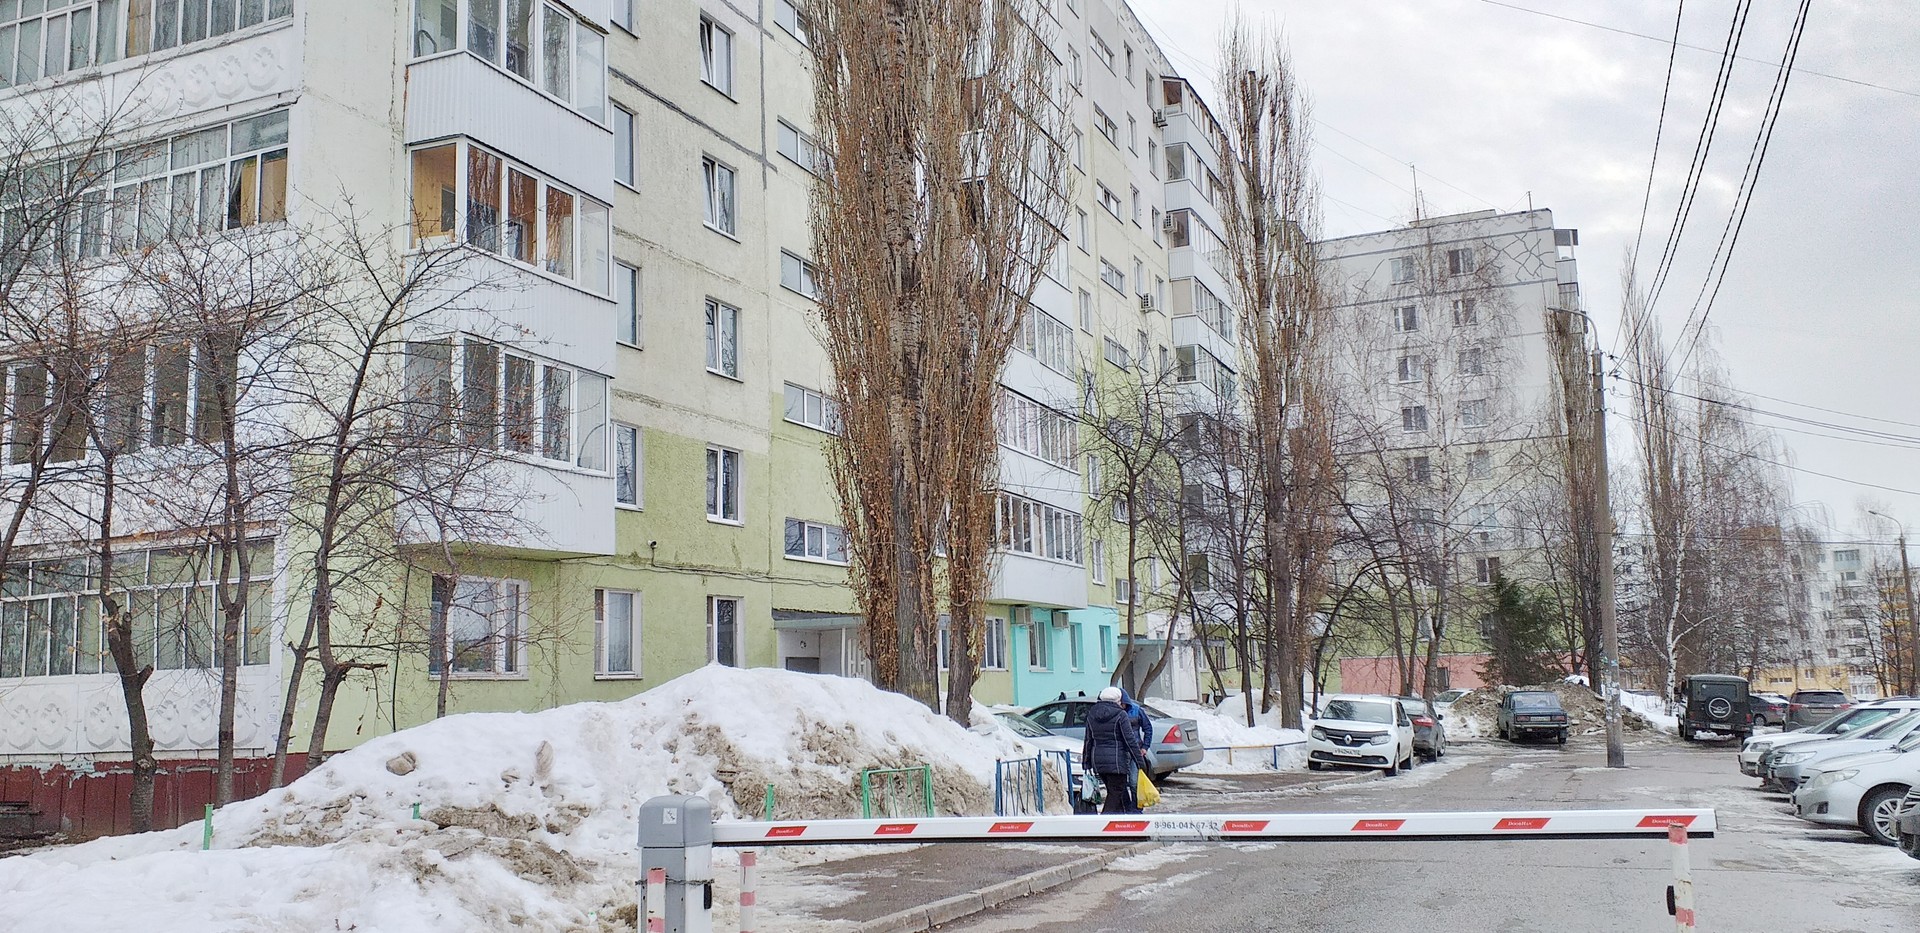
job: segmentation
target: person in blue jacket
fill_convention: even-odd
[[[1135,801],[1133,768],[1146,766],[1146,752],[1139,742],[1138,733],[1124,704],[1121,688],[1111,686],[1101,691],[1097,702],[1089,709],[1085,723],[1082,753],[1082,766],[1085,772],[1097,774],[1106,789],[1106,802],[1102,812],[1106,814],[1140,813]]]

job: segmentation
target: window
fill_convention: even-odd
[[[1097,33],[1092,33],[1091,38],[1093,53],[1109,70],[1115,70],[1115,61],[1113,51]]]
[[[777,148],[781,154],[808,172],[818,174],[818,168],[823,164],[824,156],[815,140],[784,120],[779,120],[777,124]]]
[[[1049,560],[1078,565],[1082,563],[1082,516],[1044,503],[1003,492],[997,503],[995,519],[995,545],[1007,551]]]
[[[613,427],[614,447],[614,470],[616,503],[638,507],[642,505],[642,458],[640,429],[634,426],[615,423]]]
[[[1423,406],[1406,406],[1401,409],[1403,424],[1403,432],[1422,432],[1428,430],[1428,418],[1427,409]]]
[[[606,441],[609,379],[597,373],[533,359],[486,341],[463,337],[456,372],[451,340],[410,342],[405,373],[409,383],[409,430],[445,438],[454,420],[453,385],[460,386],[458,421],[464,443],[539,456],[598,471],[607,469]]]
[[[792,0],[771,0],[774,22],[791,35],[803,46],[811,46],[806,26],[806,18],[796,8]]]
[[[1499,529],[1497,507],[1490,504],[1482,504],[1474,507],[1472,511],[1473,525],[1472,533],[1476,542],[1484,547],[1494,545]]]
[[[1085,289],[1079,289],[1077,293],[1077,303],[1080,328],[1089,332],[1093,331],[1094,319],[1092,294]]]
[[[1110,671],[1114,665],[1113,650],[1115,641],[1112,626],[1102,625],[1097,628],[1099,643],[1099,647],[1101,667],[1102,671]]]
[[[1083,413],[1090,415],[1096,413],[1096,395],[1095,391],[1096,385],[1093,370],[1083,368],[1081,372],[1082,406]]]
[[[1086,454],[1085,465],[1086,490],[1090,495],[1099,496],[1102,491],[1102,473],[1101,462],[1097,454]]]
[[[1447,250],[1449,276],[1458,276],[1472,274],[1475,270],[1475,253],[1471,247],[1453,249]]]
[[[789,518],[785,521],[784,536],[784,554],[788,559],[815,560],[838,564],[847,564],[848,558],[846,531],[843,527]]]
[[[1468,479],[1485,479],[1491,476],[1491,454],[1485,451],[1474,451],[1469,453],[1466,463],[1466,473]]]
[[[1085,160],[1085,141],[1083,131],[1076,129],[1073,133],[1072,143],[1073,147],[1073,158],[1075,167],[1084,173],[1086,169]]]
[[[1184,573],[1188,587],[1197,592],[1206,592],[1211,590],[1210,564],[1210,556],[1203,552],[1187,553]]]
[[[816,299],[820,296],[817,284],[817,269],[813,264],[790,252],[783,250],[781,254],[781,283],[783,287],[800,294],[810,299]]]
[[[270,539],[249,542],[245,548],[249,582],[244,593],[238,592],[238,561],[229,564],[224,585],[218,552],[204,547],[117,551],[113,582],[131,619],[136,660],[157,669],[209,669],[221,665],[218,591],[223,585],[244,603],[239,664],[247,666],[268,664],[276,643],[273,630],[274,542]],[[0,679],[114,672],[114,663],[107,651],[97,593],[97,571],[90,559],[77,556],[11,564],[0,592]]]
[[[1104,359],[1111,364],[1126,369],[1130,364],[1128,352],[1124,346],[1110,337],[1103,338]]]
[[[468,26],[465,50],[495,65],[547,95],[569,105],[597,123],[606,120],[606,80],[604,36],[585,23],[579,22],[559,7],[528,0],[466,0]],[[457,0],[415,0],[414,55],[427,56],[457,48]],[[160,36],[171,29],[165,24],[172,14],[175,0],[153,0],[155,49],[163,48]],[[132,0],[134,17],[143,16],[149,0]],[[217,18],[222,7],[232,7],[236,0],[211,0]],[[240,0],[244,7],[259,0]],[[204,0],[186,0],[191,6]],[[290,0],[275,0],[290,7]]]
[[[705,301],[705,322],[706,368],[709,372],[735,379],[739,379],[739,309],[710,298]]]
[[[1119,197],[1103,184],[1096,182],[1098,193],[1098,199],[1101,207],[1117,220],[1121,218],[1122,205]]]
[[[1138,127],[1136,118],[1131,115],[1127,115],[1129,140],[1128,147],[1129,151],[1137,154],[1138,150]]]
[[[1102,257],[1100,261],[1100,277],[1101,281],[1117,292],[1125,294],[1125,274],[1115,265]]]
[[[1209,327],[1230,343],[1234,338],[1234,316],[1225,303],[1195,278],[1190,280],[1193,288],[1193,312]]]
[[[1006,620],[1002,618],[986,617],[984,626],[982,652],[980,665],[983,670],[1005,670],[1007,666],[1007,639]]]
[[[1112,520],[1118,523],[1127,524],[1131,522],[1131,509],[1129,501],[1123,497],[1115,497],[1111,509]]]
[[[1159,145],[1157,141],[1150,138],[1147,145],[1147,166],[1152,177],[1159,177],[1160,168]]]
[[[733,169],[710,157],[702,159],[702,167],[705,196],[705,222],[708,227],[731,237],[736,235],[735,173]]]
[[[1070,668],[1075,671],[1083,670],[1084,665],[1084,655],[1082,626],[1075,624],[1069,624],[1068,630]]]
[[[1151,209],[1151,222],[1149,225],[1154,242],[1158,244],[1163,242],[1163,232],[1162,213],[1158,207]]]
[[[1403,383],[1417,383],[1422,381],[1424,368],[1422,358],[1417,355],[1399,356],[1397,363],[1398,382]]]
[[[1107,579],[1106,552],[1104,540],[1094,539],[1089,542],[1089,555],[1091,582],[1097,585],[1104,585]]]
[[[438,675],[444,666],[452,676],[521,676],[524,669],[524,624],[526,584],[522,581],[436,576],[430,603],[430,641],[435,648],[429,659],[429,672]]]
[[[543,179],[531,171],[465,140],[413,151],[413,246],[424,249],[452,245],[458,231],[467,245],[495,253],[512,262],[575,281],[598,294],[607,292],[610,261],[610,214],[607,207]]]
[[[1419,314],[1416,306],[1407,305],[1394,308],[1394,317],[1395,331],[1403,333],[1417,332],[1419,328]]]
[[[85,195],[87,215],[65,242],[78,255],[87,258],[153,244],[169,238],[186,238],[223,229],[233,229],[285,220],[287,207],[288,111],[281,110],[119,150],[93,171],[103,188]],[[6,55],[0,43],[0,60]]]
[[[1493,584],[1500,575],[1500,558],[1496,556],[1475,558],[1476,576],[1476,581],[1481,584]]]
[[[710,446],[706,450],[707,483],[707,516],[708,520],[738,524],[741,520],[741,452],[734,450]]]
[[[1452,300],[1452,312],[1453,320],[1456,325],[1472,325],[1477,323],[1477,311],[1475,298],[1467,297]]]
[[[709,662],[729,666],[741,666],[740,647],[740,598],[712,596],[708,598],[707,640]]]
[[[576,464],[583,469],[597,471],[608,470],[607,431],[608,378],[597,374],[581,370],[578,374],[578,410],[579,441],[577,449]]]
[[[1133,278],[1136,289],[1142,294],[1146,294],[1146,277],[1144,273],[1144,266],[1143,262],[1140,258],[1135,257],[1132,264]]]
[[[784,420],[832,434],[840,433],[841,425],[837,401],[819,392],[788,382],[785,386]]]
[[[634,31],[634,0],[611,0],[610,21],[630,33]]]
[[[1098,105],[1093,105],[1093,111],[1096,130],[1110,142],[1118,146],[1117,137],[1118,127],[1116,122]]]
[[[701,55],[701,76],[703,81],[722,93],[731,97],[733,92],[733,70],[734,66],[733,33],[710,18],[703,16],[700,21],[699,31]]]
[[[640,639],[640,594],[634,592],[596,589],[594,593],[596,676],[637,677],[640,672],[636,648]]]
[[[1461,420],[1463,425],[1467,427],[1485,427],[1488,422],[1488,401],[1484,399],[1464,400],[1461,406]]]
[[[949,670],[949,659],[951,652],[951,617],[946,614],[941,614],[938,619],[937,656],[937,670],[944,671]]]
[[[1075,243],[1083,253],[1090,252],[1090,216],[1084,209],[1077,209],[1077,221]]]
[[[1052,614],[1047,610],[1032,610],[1034,617],[1027,626],[1028,640],[1029,669],[1042,671],[1051,669],[1051,638],[1048,623],[1040,620]]]
[[[42,77],[118,60],[123,55],[119,29],[124,19],[118,0],[56,2],[50,5],[30,1],[24,4],[0,3],[0,87],[33,82]],[[233,29],[229,10],[227,30]],[[254,22],[260,21],[256,10]]]
[[[1476,346],[1462,348],[1460,352],[1459,367],[1460,373],[1464,375],[1484,375],[1486,371],[1484,348]]]
[[[1424,484],[1431,480],[1431,462],[1430,457],[1423,455],[1408,457],[1406,461],[1408,479],[1412,482]]]
[[[1074,419],[1038,402],[1003,388],[995,420],[998,443],[1070,471],[1077,465],[1077,423]]]
[[[1136,330],[1135,354],[1132,362],[1144,370],[1150,363],[1151,358],[1149,336],[1145,330]]]
[[[1123,43],[1125,67],[1125,75],[1130,84],[1134,81],[1133,75],[1134,63],[1134,53],[1131,44]]]
[[[623,264],[615,264],[614,269],[614,293],[618,317],[617,326],[617,341],[637,347],[641,345],[641,317],[639,279],[639,270]]]
[[[615,148],[615,180],[630,187],[636,185],[635,148],[635,114],[616,104],[613,108],[613,129]]]
[[[1134,581],[1130,578],[1123,577],[1115,579],[1114,590],[1116,604],[1123,605],[1130,603],[1137,603],[1137,595],[1134,589]]]
[[[1395,284],[1404,284],[1411,283],[1414,279],[1414,273],[1415,267],[1413,259],[1409,257],[1395,257],[1390,260],[1390,272],[1391,282]]]
[[[1032,357],[1048,368],[1064,375],[1070,375],[1074,364],[1074,335],[1071,327],[1037,308],[1030,306],[1014,336],[1014,348]]]

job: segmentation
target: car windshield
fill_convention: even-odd
[[[1907,712],[1886,719],[1869,727],[1863,728],[1852,733],[1853,737],[1876,739],[1897,739],[1905,735],[1913,722],[1920,717],[1920,713]]]
[[[1920,748],[1920,729],[1910,733],[1895,745],[1895,750],[1903,752],[1909,752]]]
[[[1400,697],[1399,699],[1406,712],[1411,716],[1426,716],[1427,705],[1424,699],[1416,697]]]
[[[1046,737],[1052,735],[1047,730],[1023,716],[1016,714],[1003,712],[998,714],[999,718],[1011,729],[1017,734],[1026,737]]]
[[[1845,695],[1837,691],[1801,691],[1793,695],[1792,702],[1802,704],[1817,704],[1821,705],[1838,704],[1844,704],[1848,702]]]
[[[1516,693],[1511,696],[1512,705],[1516,708],[1539,710],[1557,710],[1560,706],[1558,695],[1547,693]]]
[[[1322,715],[1324,719],[1353,721],[1384,724],[1394,722],[1396,718],[1389,704],[1382,702],[1355,700],[1334,699],[1327,702]]]
[[[1148,714],[1150,718],[1159,719],[1165,719],[1172,718],[1167,714],[1145,703],[1139,703],[1142,709]]]
[[[1694,695],[1705,698],[1716,697],[1735,699],[1740,695],[1742,684],[1726,681],[1701,681],[1695,683],[1693,687]]]
[[[1449,703],[1464,695],[1469,691],[1461,690],[1448,690],[1439,694],[1435,701]]]

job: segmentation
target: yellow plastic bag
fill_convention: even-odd
[[[1151,782],[1145,769],[1136,771],[1136,803],[1139,808],[1144,809],[1155,806],[1159,801],[1160,795],[1155,785]]]

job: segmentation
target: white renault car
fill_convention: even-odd
[[[1904,712],[1920,710],[1920,700],[1887,700],[1842,711],[1819,723],[1797,730],[1751,737],[1743,743],[1738,754],[1740,768],[1743,774],[1765,778],[1766,772],[1762,758],[1769,752],[1783,747],[1845,734],[1875,724]]]
[[[1920,732],[1911,733],[1890,750],[1838,757],[1820,763],[1792,795],[1794,814],[1809,822],[1858,828],[1877,841],[1889,845],[1897,844],[1897,825],[1903,798],[1913,786],[1920,785]]]
[[[1323,699],[1320,714],[1309,731],[1308,766],[1310,770],[1320,770],[1330,765],[1380,769],[1385,775],[1396,775],[1401,768],[1412,769],[1415,763],[1414,725],[1400,703],[1392,697],[1365,695],[1335,695]]]

